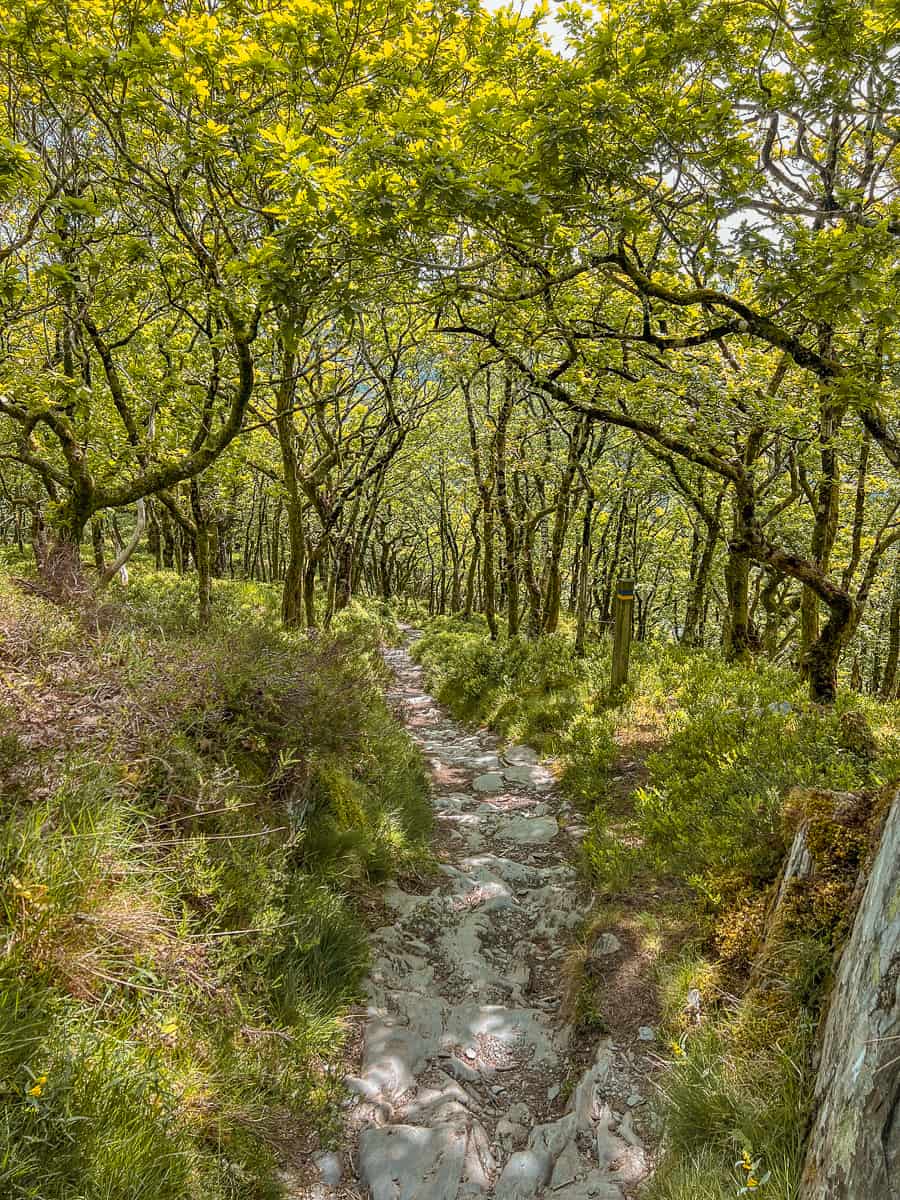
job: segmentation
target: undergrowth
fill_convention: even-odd
[[[383,702],[377,640],[390,631],[358,604],[340,615],[331,634],[308,638],[277,631],[277,591],[263,586],[216,582],[214,627],[203,635],[191,633],[194,584],[171,573],[137,570],[128,590],[90,621],[1,582],[0,666],[10,699],[0,749],[0,891],[4,952],[0,970],[0,1195],[30,1200],[261,1200],[281,1194],[275,1172],[337,1135],[338,1064],[348,1007],[358,1000],[367,956],[362,907],[374,880],[422,865],[429,820],[425,780],[418,754]]]
[[[814,1034],[830,979],[834,951],[844,933],[852,884],[864,858],[877,792],[900,775],[900,707],[847,691],[827,710],[809,704],[796,673],[765,663],[727,665],[716,653],[656,644],[634,646],[630,686],[614,703],[609,696],[610,645],[596,641],[580,659],[567,631],[535,641],[490,640],[482,622],[440,617],[430,622],[416,652],[437,695],[459,718],[490,725],[507,740],[524,740],[559,758],[562,785],[584,810],[583,866],[596,893],[609,904],[626,904],[631,928],[654,928],[661,895],[679,910],[677,947],[652,947],[662,1014],[659,1035],[666,1047],[658,1077],[665,1153],[648,1195],[653,1200],[725,1200],[747,1188],[776,1200],[793,1200],[797,1191],[810,1098]],[[817,884],[792,894],[776,929],[764,928],[772,888],[800,821],[806,821],[821,865]],[[629,794],[611,785],[612,766],[634,755],[633,731],[650,731],[651,752],[642,758],[640,785]],[[861,796],[855,812],[835,820],[824,789]],[[568,981],[570,995],[594,1005],[594,993],[580,976]],[[702,1015],[698,1023],[687,1002],[692,994],[701,996]],[[575,947],[573,964],[589,957],[589,949]]]

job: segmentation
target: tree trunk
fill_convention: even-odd
[[[511,380],[506,379],[504,386],[504,401],[498,413],[495,443],[495,470],[497,505],[505,537],[505,575],[508,637],[512,638],[518,635],[519,627],[519,550],[516,526],[509,501],[506,468],[507,429],[513,406],[513,392]]]
[[[103,529],[101,517],[95,516],[91,520],[91,528],[92,546],[95,566],[99,577],[102,577],[105,570],[106,562],[105,564]]]
[[[148,515],[148,532],[147,537],[149,549],[153,555],[156,569],[160,570],[163,566],[161,530],[159,518],[156,511],[157,507],[155,503],[148,499],[146,503]]]
[[[715,511],[716,521],[706,523],[706,535],[697,565],[692,588],[687,601],[684,624],[680,639],[681,644],[689,646],[701,645],[702,641],[698,636],[700,620],[704,605],[706,592],[721,530],[721,525],[718,519],[722,498],[720,494]]]
[[[160,517],[160,524],[162,540],[162,564],[164,568],[174,569],[175,563],[175,538],[173,532],[171,519],[167,512],[161,512]]]
[[[590,426],[586,419],[580,419],[570,437],[566,466],[557,495],[548,558],[541,627],[544,633],[554,633],[558,627],[560,614],[562,586],[560,567],[564,543],[570,520],[570,498],[577,469],[586,446]]]
[[[303,593],[303,598],[305,609],[306,626],[311,629],[317,627],[317,618],[315,594],[317,561],[315,557],[311,556],[307,559],[304,578]]]
[[[489,495],[484,502],[483,525],[483,572],[484,612],[492,640],[496,640],[499,632],[496,614],[496,583],[494,565],[494,530],[493,505]]]
[[[829,390],[824,388],[820,397],[819,435],[820,449],[820,475],[815,497],[814,521],[810,547],[810,558],[823,572],[827,574],[838,525],[841,483],[840,466],[836,446],[836,438],[842,422],[846,404],[841,401],[835,402]],[[804,587],[801,602],[801,638],[800,651],[801,669],[805,672],[808,668],[812,649],[819,636],[820,599],[810,587]],[[821,330],[820,339],[825,352],[830,351],[830,331]]]
[[[725,570],[725,582],[728,607],[724,632],[724,650],[727,661],[737,661],[749,657],[754,644],[754,639],[749,610],[749,575],[751,559],[745,551],[730,547]]]
[[[879,694],[881,699],[887,701],[894,697],[897,676],[898,660],[900,656],[900,580],[894,586],[894,594],[889,613],[888,628],[888,648],[884,671],[881,681]]]
[[[756,647],[756,638],[750,614],[749,593],[749,580],[751,557],[748,545],[748,539],[754,520],[754,498],[751,482],[735,488],[733,500],[733,537],[729,545],[728,558],[725,569],[725,583],[728,608],[724,632],[724,650],[727,661],[738,661],[747,658]]]
[[[590,550],[592,520],[594,501],[594,495],[590,494],[586,497],[579,548],[579,565],[577,585],[577,622],[575,646],[575,652],[578,657],[584,657],[586,652],[586,639],[589,611],[591,555]]]
[[[476,584],[480,560],[481,540],[479,533],[478,511],[471,516],[471,528],[473,540],[473,548],[470,558],[466,579],[464,609],[464,619],[470,619],[475,604],[476,592]]]
[[[900,1200],[900,1060],[897,1019],[900,1008],[900,922],[897,918],[897,898],[900,893],[900,790],[892,802],[854,923],[841,957],[825,1022],[815,1094],[817,1109],[809,1141],[799,1200]]]
[[[194,528],[193,533],[195,561],[198,573],[198,622],[200,630],[208,628],[211,620],[211,571],[209,525],[207,516],[202,505],[199,487],[196,478],[190,481],[190,499]]]

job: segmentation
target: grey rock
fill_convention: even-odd
[[[550,1156],[527,1149],[513,1153],[498,1179],[494,1193],[495,1200],[531,1200],[549,1180],[553,1164]]]
[[[343,1081],[345,1087],[352,1092],[359,1095],[365,1100],[372,1102],[377,1101],[380,1097],[380,1091],[376,1084],[368,1080],[353,1076],[346,1076]]]
[[[395,1125],[361,1130],[359,1144],[359,1180],[369,1189],[371,1200],[419,1200],[427,1194],[431,1200],[456,1200],[465,1186],[471,1196],[488,1192],[490,1173],[494,1166],[484,1131],[478,1123],[443,1123],[431,1129],[407,1125]]]
[[[850,1200],[857,1197],[896,1197],[900,1154],[900,1122],[898,1118],[897,1015],[900,1010],[900,923],[897,912],[900,895],[900,791],[895,791],[858,909],[839,964],[823,1032],[815,1093],[815,1114],[800,1190],[801,1200]]]
[[[656,1040],[655,1032],[652,1027],[643,1026],[638,1029],[638,1040],[645,1042],[652,1042]]]
[[[574,1114],[568,1113],[557,1121],[535,1126],[532,1130],[528,1140],[528,1148],[540,1155],[547,1155],[554,1161],[563,1151],[568,1142],[572,1140],[576,1133],[577,1127]]]
[[[553,1200],[624,1200],[624,1194],[618,1185],[612,1181],[605,1172],[595,1171],[583,1179],[562,1187],[552,1193]]]
[[[637,1093],[632,1093],[627,1097],[626,1102],[627,1105],[632,1108],[637,1107],[645,1103],[645,1097]]]
[[[550,841],[558,835],[559,827],[554,817],[541,817],[531,818],[524,815],[507,819],[500,824],[497,831],[499,837],[505,840],[512,841],[523,844],[542,844]]]
[[[340,1156],[334,1152],[321,1152],[313,1156],[313,1161],[319,1173],[322,1182],[327,1185],[336,1187],[340,1184],[343,1174],[343,1164]]]
[[[627,1149],[627,1143],[606,1128],[601,1122],[595,1129],[595,1143],[597,1162],[601,1168],[607,1168],[619,1159]]]
[[[574,1141],[569,1141],[555,1162],[550,1182],[550,1188],[555,1191],[568,1184],[574,1182],[582,1171],[584,1165]]]
[[[560,1085],[552,1085],[547,1091],[547,1099],[551,1102],[557,1098],[561,1091]]]
[[[592,948],[591,954],[592,958],[596,959],[616,954],[622,949],[622,944],[615,934],[609,932],[605,932],[599,935]]]
[[[463,1082],[476,1083],[480,1081],[480,1074],[477,1069],[462,1061],[455,1056],[451,1056],[444,1064],[446,1070],[449,1074]]]
[[[414,1086],[416,1073],[424,1064],[428,1048],[424,1039],[412,1029],[373,1019],[366,1028],[363,1078],[378,1089],[378,1098],[392,1101]]]
[[[506,767],[503,772],[504,779],[511,783],[528,785],[532,783],[534,779],[534,773],[531,767],[519,765]]]
[[[617,1131],[618,1136],[628,1143],[631,1147],[641,1147],[643,1143],[634,1128],[633,1121],[634,1119],[633,1114],[630,1110],[625,1113]]]
[[[473,782],[473,786],[477,792],[488,794],[495,793],[502,791],[505,786],[503,776],[496,772],[488,772],[476,777]]]
[[[503,1117],[498,1123],[496,1129],[497,1136],[505,1143],[509,1143],[512,1149],[516,1149],[524,1145],[528,1136],[528,1130],[523,1125],[512,1122]]]

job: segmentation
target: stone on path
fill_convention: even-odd
[[[503,777],[499,772],[489,772],[476,777],[473,782],[473,786],[477,792],[488,794],[502,791],[505,785]]]
[[[591,957],[595,959],[613,955],[619,952],[622,948],[621,943],[615,934],[607,931],[599,935],[593,946],[591,953]]]
[[[371,1200],[420,1200],[427,1195],[430,1200],[456,1200],[464,1186],[469,1195],[487,1193],[494,1164],[483,1127],[474,1122],[442,1123],[432,1128],[407,1125],[398,1125],[364,1129],[359,1135],[359,1180],[369,1189]]]
[[[497,1183],[494,1195],[496,1200],[531,1200],[551,1177],[553,1165],[550,1156],[527,1149],[513,1153],[508,1161]]]
[[[530,766],[522,765],[513,765],[505,768],[503,772],[503,776],[506,781],[511,783],[529,785],[535,780],[535,774]]]
[[[320,1152],[314,1156],[313,1161],[319,1173],[322,1183],[334,1187],[338,1186],[341,1182],[343,1171],[342,1161],[339,1155],[333,1152]]]
[[[551,841],[559,833],[559,827],[554,817],[537,817],[517,816],[498,824],[497,834],[499,838],[524,844],[541,844]]]

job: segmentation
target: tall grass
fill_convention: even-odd
[[[5,953],[0,968],[0,1196],[33,1200],[252,1200],[277,1196],[277,1166],[337,1135],[339,1063],[348,1007],[358,1000],[368,954],[360,904],[378,879],[423,862],[429,821],[425,779],[418,755],[385,706],[378,644],[386,617],[356,606],[341,616],[332,634],[311,639],[278,631],[272,588],[218,582],[213,629],[199,635],[193,628],[191,583],[175,575],[138,570],[129,591],[87,629],[78,616],[0,584],[5,603],[0,665],[14,665],[50,713],[36,750],[20,739],[30,709],[8,714],[0,754],[0,910]]]

